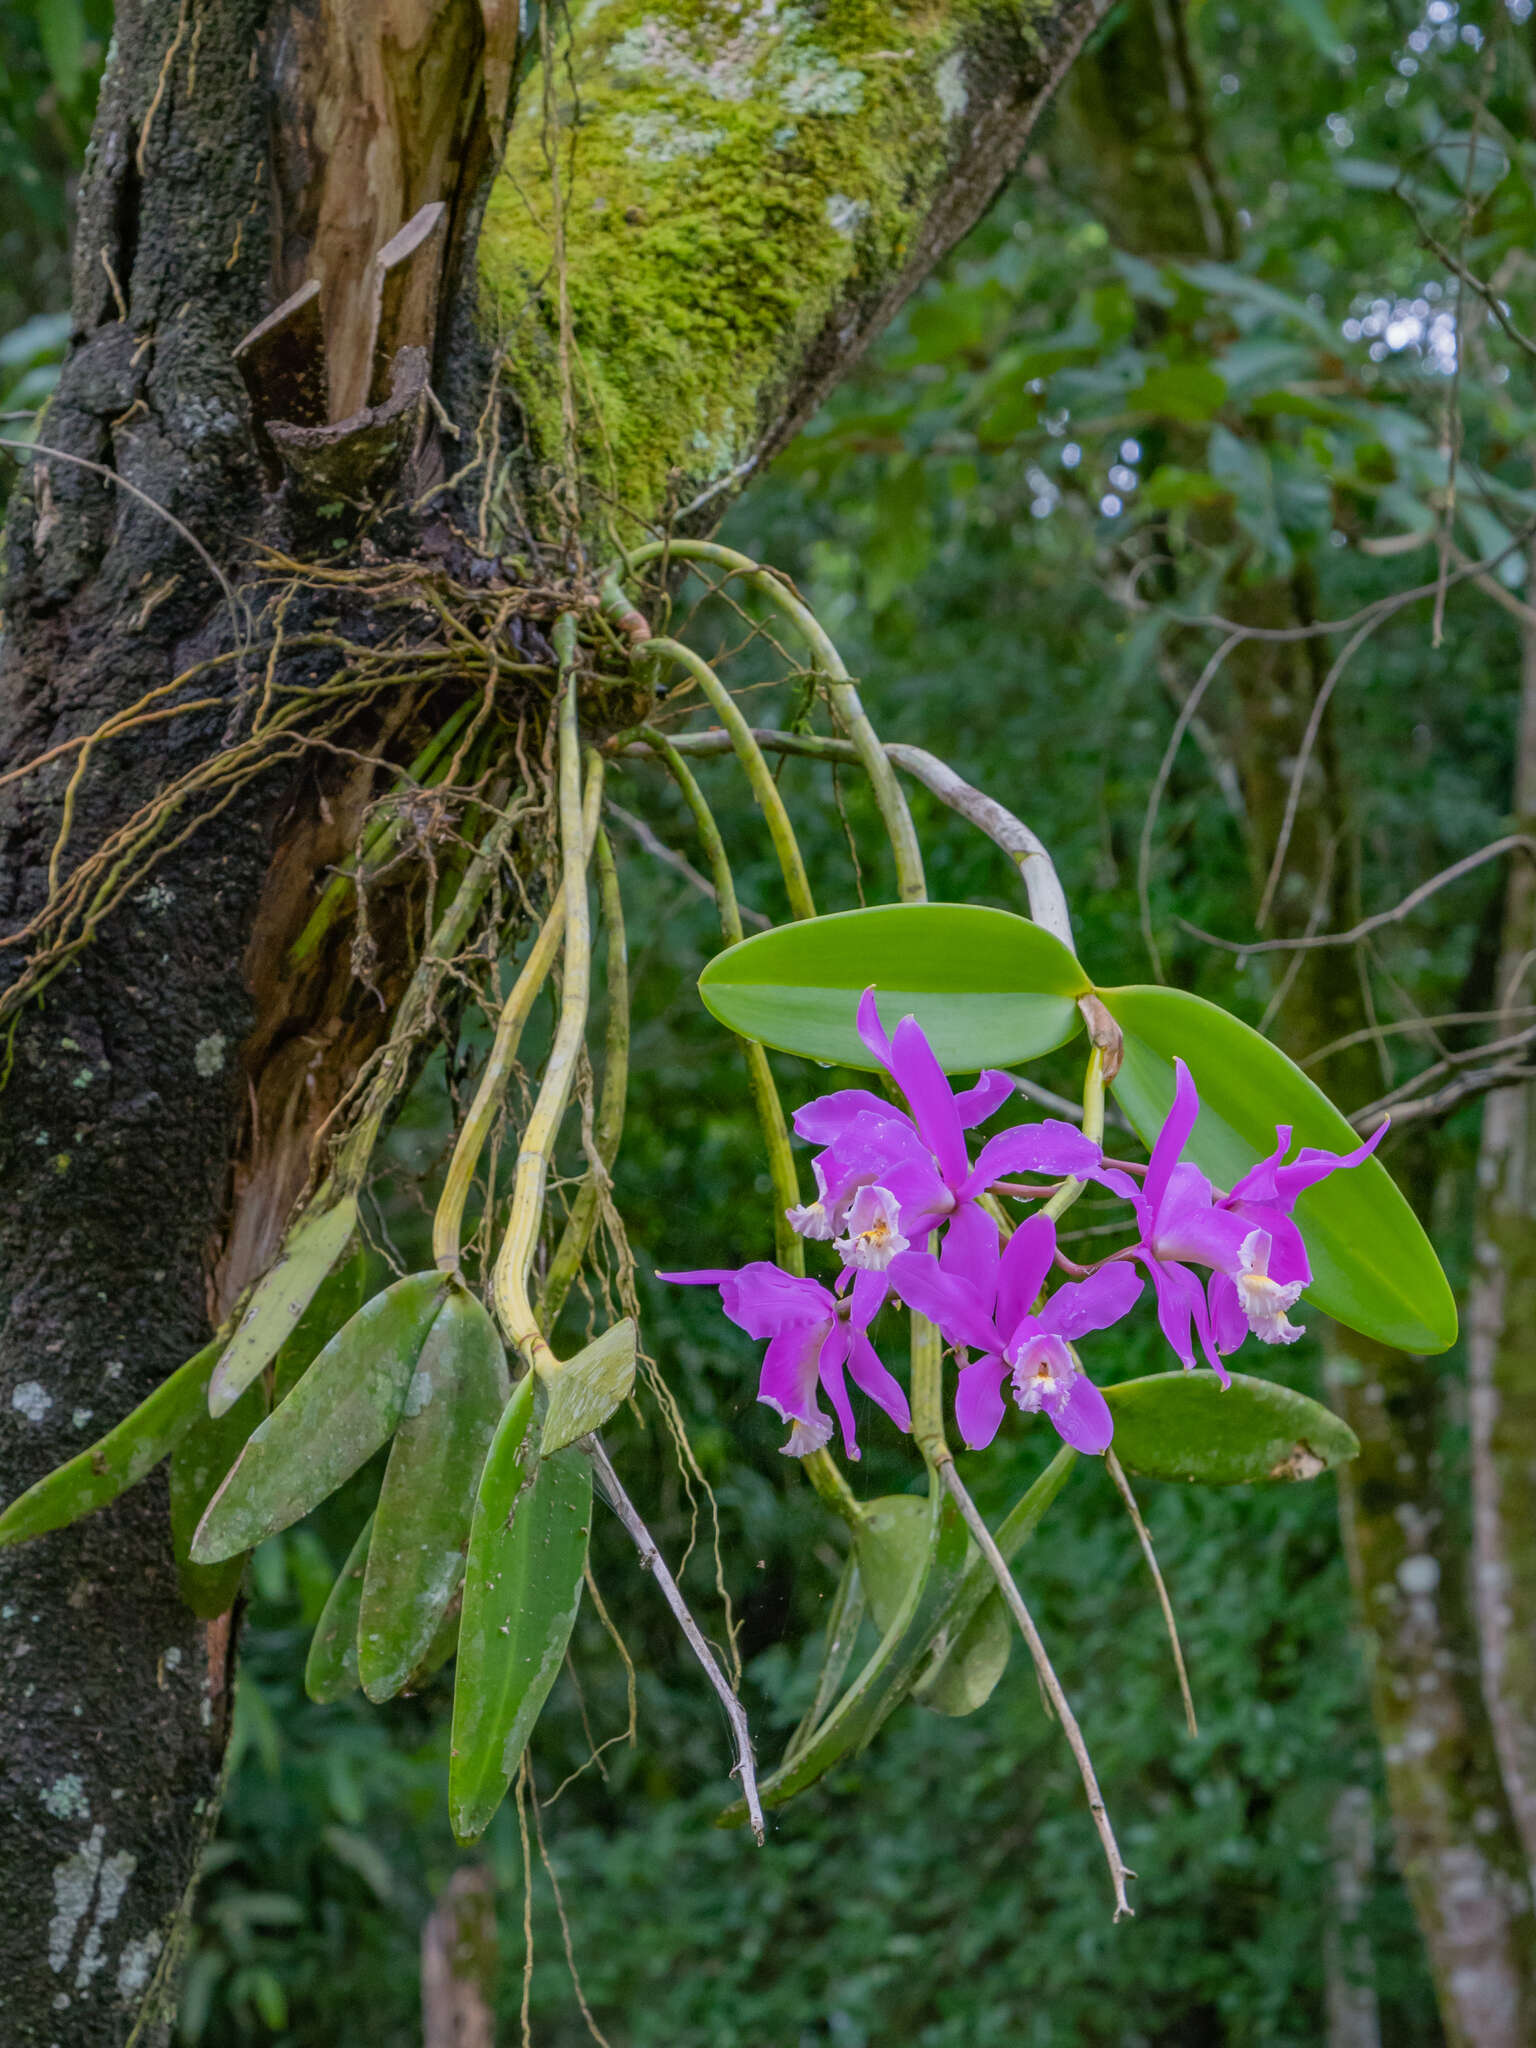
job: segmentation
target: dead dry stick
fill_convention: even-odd
[[[600,1440],[594,1435],[581,1440],[610,1505],[637,1548],[642,1568],[652,1572],[689,1646],[721,1701],[731,1727],[737,1758],[732,1774],[739,1778],[755,1840],[760,1848],[765,1842],[765,1824],[758,1790],[750,1730],[744,1708],[726,1678],[691,1613],[644,1522],[626,1492]]]
[[[949,1456],[938,1460],[943,1479],[990,1568],[1001,1593],[1029,1649],[1041,1685],[1060,1722],[1082,1779],[1090,1810],[1109,1866],[1115,1900],[1114,1920],[1135,1915],[1126,1895],[1126,1882],[1136,1876],[1123,1863],[1084,1738],[1040,1636],[1009,1567]]]
[[[1198,1737],[1198,1727],[1184,1658],[1169,1595],[1157,1562],[1151,1538],[1125,1474],[1113,1450],[1105,1453],[1106,1467],[1131,1517],[1150,1573],[1154,1583],[1166,1626],[1184,1707],[1188,1732],[1192,1738]]]

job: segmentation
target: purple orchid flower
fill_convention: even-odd
[[[1005,1412],[1003,1384],[1010,1375],[1016,1404],[1024,1413],[1044,1413],[1065,1443],[1082,1452],[1103,1453],[1113,1438],[1113,1421],[1107,1402],[1073,1357],[1068,1340],[1118,1323],[1140,1296],[1144,1282],[1127,1264],[1108,1264],[1082,1282],[1062,1284],[1037,1309],[1036,1302],[1055,1257],[1055,1221],[1040,1213],[1021,1224],[1002,1251],[983,1258],[951,1234],[938,1260],[912,1251],[893,1262],[889,1276],[907,1304],[936,1323],[950,1343],[978,1350],[981,1355],[960,1370],[955,1403],[956,1420],[967,1446],[978,1450],[992,1443]]]
[[[1123,1256],[1142,1262],[1154,1284],[1161,1329],[1187,1370],[1193,1368],[1195,1338],[1224,1385],[1230,1380],[1221,1359],[1251,1334],[1268,1343],[1292,1343],[1304,1332],[1286,1317],[1312,1277],[1303,1239],[1289,1212],[1299,1194],[1335,1170],[1360,1163],[1379,1141],[1379,1133],[1349,1156],[1307,1151],[1290,1168],[1281,1164],[1291,1136],[1289,1127],[1277,1128],[1277,1151],[1246,1174],[1229,1194],[1221,1195],[1196,1165],[1179,1159],[1201,1110],[1196,1086],[1182,1060],[1176,1059],[1173,1104],[1153,1146],[1141,1188],[1113,1167],[1100,1168],[1093,1177],[1133,1202],[1140,1238]],[[1209,1295],[1191,1266],[1213,1268]]]
[[[935,1229],[945,1228],[983,1259],[997,1250],[997,1227],[980,1205],[980,1196],[999,1179],[1018,1173],[1084,1177],[1100,1164],[1101,1149],[1070,1124],[1054,1120],[1012,1127],[987,1140],[972,1167],[964,1133],[990,1115],[1014,1092],[1010,1076],[987,1069],[971,1089],[954,1092],[916,1018],[906,1016],[889,1038],[880,1021],[874,988],[863,994],[857,1013],[859,1035],[869,1052],[900,1087],[912,1112],[907,1115],[866,1089],[844,1090],[814,1101],[795,1113],[796,1134],[825,1148],[813,1163],[819,1198],[787,1213],[793,1228],[807,1236],[834,1239],[848,1263],[878,1270]],[[877,1204],[864,1200],[859,1223],[851,1222],[852,1207],[871,1188],[882,1198]]]
[[[1266,1343],[1290,1344],[1303,1336],[1305,1326],[1291,1324],[1287,1313],[1313,1278],[1304,1243],[1291,1215],[1297,1197],[1335,1172],[1356,1167],[1373,1154],[1389,1126],[1385,1120],[1369,1139],[1345,1155],[1306,1147],[1290,1165],[1283,1163],[1291,1142],[1292,1126],[1277,1126],[1275,1152],[1252,1167],[1216,1205],[1223,1211],[1238,1216],[1250,1229],[1239,1250],[1240,1271],[1215,1271],[1208,1286],[1208,1304],[1213,1336],[1218,1350],[1229,1354],[1251,1333]]]
[[[817,1401],[818,1382],[826,1392],[841,1427],[846,1455],[856,1462],[860,1456],[844,1372],[905,1431],[911,1426],[907,1395],[876,1355],[867,1330],[889,1291],[884,1274],[866,1270],[856,1273],[850,1294],[842,1300],[814,1279],[789,1274],[770,1262],[758,1261],[738,1270],[719,1269],[657,1274],[673,1284],[718,1286],[725,1315],[753,1338],[767,1341],[757,1397],[793,1426],[783,1453],[800,1458],[825,1446],[834,1427]]]

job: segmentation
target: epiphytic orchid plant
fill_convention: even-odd
[[[103,1506],[170,1454],[172,1525],[186,1596],[202,1614],[231,1607],[250,1548],[304,1516],[388,1445],[382,1488],[316,1628],[305,1683],[321,1702],[359,1686],[375,1702],[418,1688],[454,1659],[449,1811],[461,1841],[481,1834],[512,1782],[571,1636],[586,1574],[594,1478],[658,1582],[731,1719],[742,1798],[724,1817],[753,1822],[817,1779],[909,1700],[952,1715],[974,1711],[999,1681],[1016,1624],[1074,1753],[1112,1876],[1116,1914],[1129,1910],[1125,1872],[1084,1742],[1012,1569],[1081,1456],[1103,1461],[1155,1567],[1126,1474],[1217,1485],[1310,1477],[1358,1448],[1337,1417],[1289,1388],[1225,1364],[1296,1339],[1299,1301],[1390,1344],[1431,1352],[1454,1340],[1455,1308],[1432,1248],[1383,1167],[1316,1087],[1264,1038],[1208,1002],[1162,987],[1098,986],[1076,956],[1066,899],[1045,848],[1026,826],[921,749],[882,746],[827,634],[784,581],[727,548],[677,540],[637,549],[625,574],[686,562],[737,583],[807,644],[813,681],[840,734],[752,729],[714,668],[679,640],[656,636],[616,579],[549,593],[551,665],[518,665],[518,718],[482,731],[496,678],[467,687],[401,777],[401,800],[477,770],[459,822],[469,857],[432,882],[432,917],[388,1040],[313,1161],[312,1186],[274,1260],[209,1344],[109,1433],[0,1514],[0,1544],[34,1538]],[[696,821],[726,944],[700,977],[704,1003],[740,1037],[774,1186],[772,1260],[661,1276],[718,1290],[725,1315],[764,1347],[758,1394],[789,1426],[784,1448],[849,1534],[814,1702],[776,1768],[759,1784],[745,1717],[598,1435],[636,1386],[636,1327],[627,1314],[566,1358],[554,1348],[562,1303],[622,1229],[608,1180],[622,1129],[628,1045],[620,878],[601,820],[605,775],[634,763],[664,766]],[[377,1139],[442,1006],[450,963],[498,1019],[435,1206],[432,1264],[363,1301],[358,1212]],[[820,917],[769,753],[855,763],[868,777],[894,856],[899,903]],[[1022,875],[1030,913],[930,902],[898,767],[991,837]],[[688,757],[734,756],[762,810],[793,920],[744,940],[727,846]],[[543,924],[498,923],[529,717],[546,722],[554,771],[540,816],[554,819]],[[1061,1440],[1042,1477],[991,1527],[961,1480],[949,1440],[985,1452],[1011,1405]],[[859,1459],[854,1394],[867,1397],[921,1459],[927,1494],[859,1501],[839,1462]],[[321,944],[399,851],[399,824],[374,822],[360,839],[352,875],[330,880],[292,942],[295,959]],[[795,1111],[815,1190],[804,1187],[766,1047],[875,1075]],[[1019,1069],[1087,1028],[1081,1110],[1020,1122]],[[507,1092],[524,1024],[559,958],[559,1016],[530,1113],[512,1132]],[[1123,1204],[1124,1240],[1089,1267],[1067,1256],[1056,1225],[1089,1184]],[[608,946],[608,1012],[601,1095],[594,1100],[583,1069],[594,942],[587,894],[593,863]],[[1170,1371],[1125,1381],[1111,1331],[1152,1310],[1172,1350]],[[666,670],[697,690],[719,724],[691,730],[656,724]],[[580,1094],[583,1161],[561,1215],[552,1166]],[[1106,1089],[1147,1158],[1106,1151]],[[432,602],[462,612],[485,638],[482,594],[443,585]],[[880,1354],[899,1307],[911,1329],[905,1369]],[[669,1423],[678,1412],[660,1371],[649,1388]],[[866,1616],[874,1642],[853,1670]]]

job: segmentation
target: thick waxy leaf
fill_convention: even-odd
[[[1235,1373],[1225,1391],[1211,1372],[1199,1371],[1161,1374],[1103,1388],[1115,1421],[1114,1447],[1123,1465],[1145,1476],[1217,1486],[1257,1482],[1305,1480],[1358,1455],[1359,1442],[1346,1424],[1328,1409],[1289,1387]]]
[[[368,1253],[360,1245],[327,1275],[274,1360],[272,1374],[272,1406],[284,1400],[320,1352],[362,1306],[368,1295]]]
[[[1015,1636],[1014,1625],[1000,1597],[984,1601],[949,1649],[913,1686],[912,1696],[918,1704],[948,1717],[962,1717],[976,1711],[991,1696],[1007,1667]]]
[[[1072,953],[1043,928],[1010,913],[971,904],[889,905],[810,919],[755,935],[715,956],[700,978],[700,996],[716,1018],[747,1038],[827,1063],[869,1070],[875,1065],[855,1029],[856,1006],[864,989],[874,984],[888,1031],[908,1012],[917,1016],[946,1072],[967,1073],[1035,1058],[1070,1038],[1080,1025],[1075,1001],[1091,984]]]
[[[482,1472],[472,1525],[459,1631],[449,1774],[450,1817],[456,1839],[468,1844],[484,1831],[505,1793],[563,1659],[579,1606],[591,1523],[592,1487],[590,1462],[573,1448],[539,1459],[533,1426],[533,1377],[521,1379],[503,1414]]]
[[[209,1391],[209,1410],[214,1415],[225,1413],[295,1332],[299,1320],[351,1236],[356,1223],[357,1203],[351,1195],[325,1210],[307,1212],[291,1230],[276,1263],[261,1280],[215,1372]]]
[[[195,1563],[214,1563],[245,1549],[299,1520],[348,1478],[395,1432],[420,1353],[449,1289],[448,1277],[436,1271],[407,1276],[365,1305],[327,1345],[285,1401],[255,1431],[235,1467],[213,1499],[194,1537],[190,1552]]]
[[[600,1427],[630,1394],[635,1374],[636,1334],[633,1319],[624,1318],[574,1357],[542,1377],[548,1400],[541,1437],[541,1455],[548,1457]]]
[[[1125,1058],[1113,1091],[1142,1141],[1151,1144],[1173,1100],[1175,1054],[1185,1060],[1199,1092],[1203,1109],[1185,1153],[1218,1185],[1228,1187],[1258,1159],[1272,1152],[1277,1124],[1293,1126],[1293,1146],[1347,1152],[1360,1138],[1321,1091],[1277,1047],[1216,1006],[1183,992],[1148,986],[1098,991],[1125,1034]],[[1451,1289],[1422,1227],[1385,1169],[1374,1159],[1332,1177],[1300,1196],[1295,1211],[1315,1275],[1304,1299],[1351,1328],[1404,1350],[1431,1353],[1445,1350],[1457,1337],[1457,1315]]]
[[[457,1648],[462,1606],[462,1580],[450,1601],[422,1658],[408,1676],[401,1692],[407,1695],[419,1692],[455,1653]]]
[[[172,1451],[169,1472],[170,1519],[181,1597],[201,1619],[214,1619],[228,1611],[239,1593],[244,1574],[245,1552],[208,1567],[192,1562],[188,1549],[206,1507],[268,1410],[266,1383],[259,1381],[247,1389],[234,1406],[216,1418],[204,1412]]]
[[[398,1694],[423,1660],[462,1580],[479,1475],[510,1392],[504,1349],[485,1308],[457,1283],[428,1332],[409,1386],[378,1501],[363,1590],[358,1632],[360,1681],[369,1698],[377,1703]]]
[[[890,1628],[905,1600],[914,1578],[927,1563],[932,1519],[928,1496],[900,1495],[866,1502],[852,1545],[871,1618],[882,1635]]]
[[[363,1586],[374,1519],[371,1513],[363,1526],[333,1586],[312,1637],[304,1674],[305,1691],[311,1700],[325,1705],[358,1688],[358,1625]]]
[[[0,1515],[0,1548],[66,1526],[100,1508],[146,1476],[169,1453],[205,1411],[208,1382],[223,1346],[217,1339],[185,1363],[108,1434],[35,1483]]]

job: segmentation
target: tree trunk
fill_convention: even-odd
[[[1467,1335],[1476,1565],[1474,1588],[1486,1696],[1505,1784],[1522,1834],[1528,1864],[1536,1867],[1536,1357],[1536,1090],[1528,1085],[1490,1093],[1484,1105]],[[1518,1007],[1536,948],[1536,868],[1520,859],[1509,870],[1495,1001],[1500,1009]],[[1536,832],[1536,629],[1522,627],[1522,690],[1511,804],[1518,832]]]
[[[1424,1935],[1448,2039],[1459,2048],[1512,2048],[1536,2038],[1536,1932],[1521,1846],[1498,1768],[1463,1597],[1463,1561],[1443,1515],[1439,1450],[1445,1384],[1437,1362],[1402,1356],[1337,1329],[1327,1336],[1331,1397],[1362,1440],[1361,1458],[1341,1472],[1340,1517],[1369,1658],[1374,1715],[1381,1740],[1400,1865]],[[1141,0],[1109,38],[1076,68],[1062,97],[1058,142],[1118,245],[1145,256],[1234,255],[1237,233],[1209,147],[1196,76],[1176,0]],[[1284,818],[1289,783],[1325,667],[1323,641],[1242,641],[1228,656],[1225,685],[1235,709],[1224,743],[1238,773],[1256,898],[1261,895]],[[1344,928],[1354,921],[1348,780],[1335,756],[1331,720],[1323,720],[1291,831],[1285,878],[1275,895],[1266,935]],[[1353,960],[1342,948],[1303,952],[1273,1032],[1298,1060],[1364,1022]],[[1208,513],[1200,538],[1236,557],[1218,606],[1225,617],[1256,628],[1292,627],[1315,617],[1309,576],[1250,582],[1231,520]],[[1345,1105],[1375,1093],[1368,1048],[1332,1060],[1325,1085]],[[1411,1156],[1421,1194],[1435,1179],[1421,1146]]]
[[[243,743],[258,705],[293,672],[252,571],[253,535],[300,555],[330,548],[317,499],[388,497],[373,463],[412,454],[417,494],[370,530],[398,554],[479,535],[478,574],[505,583],[504,536],[529,535],[520,574],[583,570],[583,536],[709,515],[790,434],[880,324],[990,199],[1102,0],[931,7],[873,47],[867,9],[834,0],[818,15],[676,4],[591,10],[548,78],[535,68],[476,249],[489,166],[503,146],[518,11],[501,2],[246,1],[123,0],[81,200],[72,351],[10,524],[0,759],[11,771],[60,746],[52,761],[0,785],[6,978],[46,966],[32,925],[51,895],[172,780]],[[352,757],[276,749],[261,779],[182,807],[160,846],[183,834],[19,1013],[0,1129],[0,1495],[8,1499],[140,1403],[269,1259],[287,1214],[317,1168],[316,1139],[387,1021],[334,942],[300,975],[287,962],[318,875],[348,849],[379,752],[399,748],[413,705],[403,701],[331,733]],[[179,1604],[158,1477],[85,1524],[1,1555],[0,1828],[0,2038],[18,2048],[164,2042],[182,1911],[216,1810],[231,1680],[233,1616],[202,1626]],[[104,720],[205,662],[192,709],[79,749]],[[462,438],[416,449],[423,364],[447,399]],[[325,609],[299,598],[283,623],[290,635]],[[458,500],[424,485],[464,467]]]

